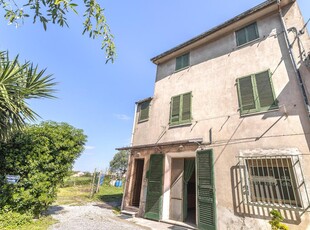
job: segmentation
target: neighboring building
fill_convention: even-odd
[[[310,195],[310,109],[309,105],[310,93],[310,68],[309,57],[310,39],[296,1],[292,0],[269,0],[206,32],[152,59],[157,66],[157,71],[154,96],[138,102],[133,132],[133,146],[118,149],[129,150],[129,164],[122,209],[137,212],[138,216],[156,220],[184,222],[201,229],[269,229],[269,212],[273,209],[279,209],[291,229],[310,229],[309,199]]]

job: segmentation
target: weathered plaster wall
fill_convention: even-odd
[[[190,56],[191,67],[178,72],[174,72],[175,59],[166,62],[158,66],[154,94],[150,109],[150,116],[147,122],[136,124],[134,132],[134,145],[141,145],[197,138],[203,138],[204,142],[209,142],[209,130],[212,129],[212,143],[204,147],[214,149],[215,178],[218,224],[218,229],[252,229],[254,225],[259,229],[267,229],[267,222],[268,210],[259,210],[240,217],[234,208],[232,181],[234,170],[238,163],[237,156],[244,151],[257,149],[278,151],[294,149],[300,154],[309,154],[310,144],[310,123],[304,105],[303,100],[286,46],[279,16],[277,13],[257,20],[260,38],[242,47],[237,48],[234,33],[229,33],[219,39],[191,51]],[[238,102],[237,91],[235,83],[237,78],[269,69],[272,73],[272,80],[276,96],[279,102],[279,110],[244,117],[240,117],[238,110]],[[170,97],[192,91],[192,125],[169,128]],[[285,18],[288,28],[293,27],[301,29],[304,23],[296,3],[284,9]],[[310,70],[302,66],[297,43],[294,42],[294,55],[299,63],[308,93],[310,92]],[[165,158],[165,168],[168,172],[171,164],[171,157],[192,156],[194,152],[170,151]],[[303,160],[304,174],[310,195],[310,156],[304,155]],[[308,212],[301,216],[300,225],[290,225],[290,229],[307,229],[310,224],[310,217]],[[164,208],[169,207],[169,172],[164,179]],[[309,37],[306,33],[301,36],[305,49],[309,51],[310,43]],[[149,153],[155,153],[154,149],[142,154],[145,158],[145,172],[148,167]],[[142,192],[141,206],[144,211],[146,192]],[[170,217],[165,208],[163,212],[163,219]],[[143,187],[146,191],[148,181],[144,180]],[[290,33],[291,40],[294,34]],[[256,218],[248,218],[249,215]]]

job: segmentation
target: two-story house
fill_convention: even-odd
[[[295,0],[269,0],[204,33],[151,59],[157,66],[154,96],[137,102],[132,145],[118,149],[128,150],[129,164],[122,209],[136,212],[138,216],[156,220],[181,223],[201,229],[269,229],[270,210],[276,209],[280,211],[291,229],[310,229],[310,151],[310,66],[309,59],[310,41],[305,23]]]

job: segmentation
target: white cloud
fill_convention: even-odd
[[[115,117],[120,120],[129,120],[132,119],[128,116],[124,114],[114,114]]]
[[[90,146],[86,145],[85,147],[84,145],[85,150],[90,150],[95,149],[95,146]]]

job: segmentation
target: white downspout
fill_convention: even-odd
[[[298,70],[296,62],[292,51],[292,47],[290,44],[289,38],[285,22],[283,18],[283,14],[281,8],[281,0],[277,0],[278,9],[282,25],[284,32],[285,41],[293,67],[297,78],[302,95],[304,99],[304,104],[306,108],[306,110],[308,114],[308,119],[310,119],[310,109],[309,100],[306,93],[304,84],[299,70]]]
[[[130,160],[131,150],[127,150],[127,166],[126,179],[124,185],[123,195],[122,199],[121,210],[125,209],[124,208],[125,193],[127,188],[127,184],[129,175],[128,176],[128,171]],[[133,145],[133,141],[135,128],[136,121],[137,109],[137,104],[135,104],[134,117],[132,130],[131,137],[130,147],[134,146]]]

